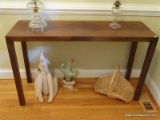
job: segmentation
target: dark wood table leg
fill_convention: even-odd
[[[15,49],[14,42],[6,38],[7,46],[10,58],[10,60],[13,72],[14,78],[15,83],[18,95],[20,105],[23,106],[21,105],[25,105],[25,99],[24,95],[23,90],[21,79],[18,65],[16,53]]]
[[[153,55],[157,44],[158,39],[157,37],[157,41],[155,40],[156,41],[151,41],[148,48],[144,62],[142,68],[140,76],[138,82],[137,86],[135,91],[134,100],[138,101],[140,97],[141,92],[146,78],[149,68]]]
[[[131,71],[132,69],[135,56],[138,43],[139,42],[132,42],[131,48],[129,56],[129,58],[126,70],[126,75],[125,77],[128,81],[130,79]]]
[[[30,67],[28,55],[28,51],[26,42],[21,42],[22,46],[22,49],[24,61],[26,72],[27,79],[28,83],[31,83],[32,81],[30,69]]]

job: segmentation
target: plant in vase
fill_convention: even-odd
[[[64,64],[63,63],[60,67],[61,72],[64,74],[64,79],[62,80],[63,84],[63,86],[65,89],[72,90],[73,89],[75,84],[75,81],[76,80],[72,79],[78,75],[78,70],[73,70],[72,65],[74,61],[72,58],[71,60],[66,63],[66,65]]]

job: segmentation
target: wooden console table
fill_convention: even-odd
[[[145,26],[142,22],[136,21],[118,22],[120,23],[122,27],[118,30],[113,30],[108,27],[109,22],[105,21],[46,21],[48,22],[48,26],[46,30],[42,32],[34,32],[28,28],[28,25],[29,21],[19,20],[15,25],[9,32],[6,36],[6,40],[9,54],[12,68],[14,76],[15,83],[18,95],[20,105],[25,105],[25,99],[22,86],[17,59],[14,42],[21,42],[24,60],[28,83],[32,82],[32,81],[28,56],[27,50],[27,46],[26,42],[41,41],[45,42],[48,41],[59,41],[57,42],[65,41],[70,42],[79,41],[86,42],[84,41],[95,42],[93,41],[102,42],[130,42],[132,43],[126,70],[126,79],[130,80],[130,76],[136,51],[138,43],[139,42],[149,42],[149,44],[148,48],[141,72],[135,92],[134,100],[138,100],[140,96],[146,77],[153,56],[158,40],[158,36],[152,32],[149,28]]]

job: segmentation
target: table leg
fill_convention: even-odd
[[[138,43],[139,42],[132,42],[130,53],[128,62],[126,70],[126,75],[125,77],[128,81],[130,79],[131,71],[132,69],[135,56]]]
[[[23,55],[24,61],[26,72],[27,79],[28,83],[31,83],[32,81],[30,70],[30,67],[28,55],[28,51],[26,42],[21,42],[22,46]]]
[[[134,100],[138,101],[139,100],[142,89],[147,75],[151,61],[156,47],[158,39],[154,41],[152,41],[150,42],[146,55],[142,68],[140,76],[138,82],[137,86],[135,91]]]
[[[15,49],[14,42],[8,39],[7,39],[6,43],[7,41],[7,46],[10,58],[12,68],[14,77],[14,79],[17,91],[20,105],[25,105],[25,97],[24,96],[22,84],[20,75],[19,70],[17,59],[16,53]]]

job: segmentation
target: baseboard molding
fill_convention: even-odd
[[[155,83],[151,78],[150,76],[147,76],[146,82],[145,83],[153,96],[159,106],[160,106],[160,90]]]
[[[79,14],[88,15],[112,15],[111,9],[113,5],[113,3],[85,3],[67,2],[50,2],[44,1],[45,5],[45,10],[42,11],[42,14],[66,14],[66,15],[70,14],[75,15]],[[123,11],[122,15],[143,16],[160,16],[160,5],[141,4],[122,4]],[[0,1],[0,14],[32,14],[26,9],[26,5],[28,1],[16,1],[12,2],[8,1]]]
[[[81,78],[89,78],[91,77],[96,78],[101,77],[105,75],[111,74],[115,71],[113,70],[93,70],[79,69],[79,72],[78,77]],[[15,78],[13,76],[12,70],[10,69],[0,69],[0,79],[11,79]],[[59,78],[63,77],[63,75],[59,69],[55,69],[54,72],[55,76]],[[132,77],[139,77],[140,71],[141,70],[133,70],[131,76]],[[26,74],[25,69],[21,69],[19,70],[20,72],[21,78],[25,78],[24,79],[26,78]],[[37,76],[38,72],[36,69],[31,69],[31,73],[33,79],[34,78]],[[121,70],[122,75],[125,75],[125,71],[127,70]]]

